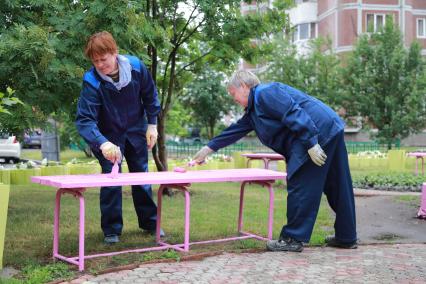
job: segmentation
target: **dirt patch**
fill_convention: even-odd
[[[420,195],[417,202],[409,202],[401,200],[394,196],[368,196],[370,197],[357,196],[355,201],[356,203],[357,225],[358,237],[361,244],[386,243],[426,243],[426,220],[415,218],[420,204]]]

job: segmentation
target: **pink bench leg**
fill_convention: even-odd
[[[269,161],[271,161],[267,158],[263,158],[264,164],[264,169],[269,169]]]
[[[79,233],[79,262],[78,260],[79,266],[79,271],[83,271],[84,270],[85,262],[85,203],[83,195],[80,192],[79,197],[80,204]]]
[[[190,195],[188,191],[189,190],[185,190],[185,228],[184,245],[184,249],[185,251],[189,251],[189,243],[190,225]]]
[[[421,204],[418,212],[417,215],[418,218],[426,219],[426,183],[423,183],[422,190],[421,200]]]
[[[266,185],[268,186],[269,194],[269,205],[268,224],[268,239],[272,240],[273,225],[273,221],[274,203],[274,191],[270,182]]]
[[[53,244],[53,258],[54,258],[58,255],[59,249],[59,230],[60,210],[60,206],[61,196],[63,192],[60,188],[56,193],[55,205],[54,214],[54,225]]]
[[[157,211],[156,230],[156,241],[158,244],[161,240],[160,234],[161,226],[161,221],[162,203],[162,199],[163,191],[165,187],[162,184],[159,188],[157,195]]]
[[[239,209],[238,226],[238,230],[239,234],[242,230],[243,224],[243,217],[244,199],[244,192],[246,181],[242,182],[240,190],[240,204]]]
[[[188,184],[177,185],[173,184],[167,185],[160,185],[157,195],[157,212],[156,235],[156,242],[161,244],[160,230],[161,226],[162,199],[162,193],[165,187],[175,188],[185,192],[185,219],[184,232],[185,230],[184,237],[184,251],[189,251],[190,221],[190,196],[189,192],[187,188]]]
[[[416,175],[418,175],[418,162],[419,158],[417,156],[416,158],[415,171]]]
[[[260,184],[260,185],[268,187],[269,193],[269,200],[268,221],[268,239],[272,239],[273,227],[273,223],[274,201],[274,193],[272,185],[272,182],[266,181],[261,181],[257,182],[252,182],[250,183]],[[238,232],[242,234],[243,222],[243,217],[244,199],[244,195],[245,185],[248,183],[244,181],[241,185],[240,194],[240,204],[238,222]]]
[[[85,242],[84,238],[85,234],[85,203],[83,193],[85,189],[83,188],[79,188],[75,189],[59,189],[56,194],[54,214],[54,224],[53,247],[53,257],[78,265],[80,271],[84,271],[85,261]],[[67,193],[79,198],[79,211],[80,215],[79,220],[79,254],[78,261],[75,260],[75,258],[66,257],[59,254],[59,233],[60,215],[60,211],[61,195]]]

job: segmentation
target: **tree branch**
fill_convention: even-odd
[[[207,52],[185,65],[176,72],[176,76],[178,76],[183,70],[184,72],[186,68],[194,64],[198,61],[200,60],[211,53],[211,50]]]

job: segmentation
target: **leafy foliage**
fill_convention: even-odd
[[[345,70],[343,85],[345,89],[345,105],[348,112],[365,117],[368,124],[378,129],[377,140],[390,144],[397,139],[401,139],[424,128],[426,120],[426,84],[426,75],[424,69],[424,63],[420,53],[422,47],[417,43],[413,43],[408,50],[404,47],[399,28],[395,27],[392,21],[387,21],[384,30],[374,34],[361,36]]]
[[[8,88],[7,87],[6,93],[0,92],[0,113],[2,113],[11,114],[9,110],[7,108],[12,106],[16,104],[24,104],[19,99],[13,96],[14,91],[12,89]]]
[[[178,136],[183,137],[187,136],[188,132],[187,127],[191,119],[191,116],[186,108],[179,101],[175,101],[172,108],[171,109],[168,113],[168,115],[166,127],[166,133],[170,135]]]
[[[233,69],[241,56],[249,60],[257,60],[262,51],[261,47],[255,49],[251,42],[252,38],[268,37],[272,33],[280,30],[288,23],[284,10],[289,4],[290,0],[278,0],[276,8],[266,9],[264,14],[256,13],[243,18],[240,12],[240,0],[197,0],[188,2],[183,0],[165,1],[151,0],[145,1],[119,0],[48,1],[10,0],[2,2],[0,12],[0,90],[10,85],[16,91],[16,95],[25,103],[34,107],[45,118],[54,115],[61,118],[63,114],[74,114],[81,85],[81,77],[90,64],[84,57],[82,52],[86,38],[95,32],[106,30],[112,33],[120,48],[120,53],[128,53],[141,57],[150,69],[159,91],[162,110],[158,118],[159,147],[154,149],[153,155],[160,170],[167,169],[167,157],[165,146],[166,119],[176,97],[202,68],[208,62],[216,69],[228,72]]]
[[[200,73],[193,82],[188,85],[185,96],[183,99],[184,104],[188,106],[191,110],[191,114],[196,123],[206,128],[209,140],[214,137],[214,131],[217,124],[223,116],[227,114],[232,108],[233,104],[232,99],[227,93],[226,89],[223,85],[224,80],[223,75],[207,67],[207,68]]]
[[[388,190],[398,189],[401,190],[421,191],[421,185],[426,179],[422,176],[416,176],[410,173],[388,173],[386,174],[382,173],[377,173],[373,174],[369,174],[360,176],[354,176],[353,181],[354,187],[365,188],[372,188]]]
[[[268,81],[278,81],[299,89],[314,97],[318,98],[327,104],[337,108],[340,104],[341,77],[340,62],[336,54],[333,53],[332,47],[330,39],[320,38],[310,41],[309,44],[311,51],[304,55],[298,54],[296,46],[282,36],[278,36],[270,43],[273,47],[270,54],[266,58],[270,63],[266,72],[262,75],[262,79]]]

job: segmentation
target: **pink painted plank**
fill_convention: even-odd
[[[30,178],[32,182],[59,188],[83,188],[105,186],[132,185],[143,184],[175,184],[196,183],[242,181],[251,181],[274,180],[285,179],[286,173],[263,169],[224,169],[222,170],[210,170],[188,171],[184,173],[172,172],[173,171],[164,172],[130,173],[118,174],[115,178],[111,178],[109,174],[70,175],[54,176],[34,176]]]
[[[282,155],[275,153],[246,153],[240,155],[242,156],[253,159],[261,159],[265,158],[273,160],[284,160],[284,158]]]
[[[407,154],[409,155],[408,156],[420,157],[424,157],[426,156],[426,152],[411,152]]]

